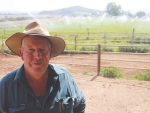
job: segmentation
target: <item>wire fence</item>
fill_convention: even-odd
[[[69,35],[61,36],[65,38],[63,38],[66,42],[66,47],[65,52],[72,53],[95,53],[97,54],[97,58],[89,58],[87,59],[93,60],[97,62],[95,65],[91,64],[80,64],[69,62],[66,63],[72,65],[80,65],[93,67],[97,69],[97,76],[101,70],[101,67],[107,67],[107,65],[104,65],[100,62],[105,61],[118,61],[131,62],[135,62],[150,63],[150,61],[140,60],[128,60],[122,59],[124,60],[112,59],[111,58],[109,59],[101,58],[101,53],[104,52],[102,48],[109,47],[123,47],[127,48],[128,47],[133,47],[131,48],[137,47],[141,48],[143,47],[147,49],[149,49],[150,47],[150,34],[148,33],[139,33],[135,34],[134,29],[132,33],[101,33],[97,35],[88,33],[87,36],[80,34],[82,35]],[[14,54],[6,47],[5,42],[5,40],[10,36],[15,33],[15,31],[11,29],[8,30],[4,29],[0,29],[0,53],[4,54],[5,53]],[[114,66],[114,67],[126,69],[135,69],[144,70],[148,70],[148,68],[138,68],[134,67],[118,66]],[[125,44],[119,43],[112,44],[115,42],[126,42]],[[79,57],[74,58],[77,59],[84,59],[86,58]],[[65,62],[58,62],[61,64],[66,64]],[[86,49],[86,47],[92,48],[94,49]],[[112,38],[117,38],[114,40],[112,40]],[[69,58],[67,57],[65,56],[64,58]],[[121,40],[124,39],[126,40]],[[145,51],[148,52],[150,51]],[[107,52],[109,52],[108,50]],[[72,57],[68,57],[70,58]],[[112,43],[109,43],[110,42]],[[82,49],[79,49],[80,48]]]
[[[101,45],[97,45],[98,50],[95,52],[87,51],[89,52],[81,51],[66,51],[63,53],[71,53],[69,54],[74,53],[83,54],[88,53],[86,54],[92,53],[97,55],[97,59],[96,57],[93,58],[89,57],[91,58],[87,57],[89,58],[85,57],[79,57],[65,56],[61,56],[57,58],[60,59],[58,58],[69,59],[74,59],[78,60],[77,59],[85,60],[89,59],[87,60],[91,60],[93,61],[89,63],[85,63],[89,61],[87,61],[84,63],[76,63],[71,60],[70,62],[64,62],[65,61],[69,61],[67,60],[63,60],[63,62],[56,62],[58,60],[54,61],[53,62],[53,63],[66,64],[72,65],[87,66],[95,68],[97,71],[97,75],[99,75],[102,67],[110,67],[107,65],[105,65],[101,62],[106,61],[114,62],[112,61],[119,62],[124,62],[124,63],[125,64],[125,62],[131,63],[143,63],[147,64],[146,63],[150,64],[150,61],[142,59],[140,60],[131,59],[133,60],[125,59],[112,59],[111,56],[112,53],[106,53],[111,55],[110,56],[109,58],[104,58],[100,55],[104,53],[101,52]],[[142,70],[149,70],[150,68],[139,67],[134,66],[130,67],[128,65],[124,65],[120,66],[112,66],[120,69],[127,69]],[[150,56],[150,54],[143,54],[142,55],[146,55]],[[141,55],[141,54],[137,53],[137,55]],[[116,55],[118,54],[117,52]],[[123,53],[118,53],[121,54]],[[95,63],[92,63],[93,62]]]

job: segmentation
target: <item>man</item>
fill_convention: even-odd
[[[7,113],[85,113],[85,97],[73,78],[67,70],[59,65],[55,65],[49,64],[49,59],[58,55],[64,51],[65,45],[64,40],[58,37],[50,36],[48,30],[43,26],[37,22],[34,22],[27,25],[23,33],[21,32],[16,33],[6,40],[6,44],[10,50],[21,57],[24,63],[20,68],[13,71],[9,73],[1,79],[0,84],[0,107]]]

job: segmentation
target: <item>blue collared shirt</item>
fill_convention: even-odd
[[[24,65],[22,65],[19,69],[12,71],[14,72],[9,73],[0,80],[0,108],[1,108],[8,113],[84,113],[85,111],[85,98],[83,93],[76,83],[75,81],[69,72],[64,68],[59,65],[51,65],[50,63],[48,67],[50,71],[46,91],[46,93],[44,97],[43,105],[39,102],[37,98],[34,94],[31,88],[28,83],[24,74]]]

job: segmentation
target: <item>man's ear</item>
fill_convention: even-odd
[[[23,49],[21,48],[20,47],[19,51],[21,59],[23,60]]]

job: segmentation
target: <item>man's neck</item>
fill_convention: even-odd
[[[36,77],[36,78],[33,76],[31,76],[25,73],[27,80],[35,95],[38,96],[42,96],[46,93],[46,89],[48,77],[49,71],[48,73],[48,69],[40,78]]]

